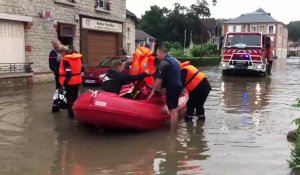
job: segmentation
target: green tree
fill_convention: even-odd
[[[201,21],[200,17],[210,17],[210,12],[208,7],[208,3],[204,0],[201,1],[197,1],[197,3],[192,5],[189,7],[182,6],[178,3],[174,4],[174,10],[169,10],[165,8],[161,8],[157,6],[152,6],[148,12],[147,10],[142,17],[138,26],[138,28],[152,35],[158,39],[159,43],[161,43],[164,41],[178,42],[183,46],[184,39],[184,35],[185,29],[187,34],[186,47],[189,43],[189,35],[192,31],[193,35],[193,39],[194,43],[200,43],[201,34],[203,34],[204,42],[208,39],[208,32],[203,28],[205,31],[202,32]]]
[[[138,25],[137,28],[142,30],[157,38],[158,40],[162,41],[166,40],[166,36],[168,31],[166,30],[167,26],[167,15],[169,12],[170,11],[166,8],[160,8],[159,6],[153,5],[155,6],[151,6],[149,11],[146,11],[144,15],[142,15],[141,20],[140,20]]]
[[[175,42],[171,44],[173,45],[171,47],[175,49],[182,49],[182,47],[180,43],[179,42]]]
[[[300,41],[300,21],[292,21],[294,22],[290,22],[288,25],[289,36],[289,40],[296,41],[294,42],[299,41]]]

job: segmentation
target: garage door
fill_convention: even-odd
[[[24,24],[21,22],[17,22],[5,20],[0,20],[0,48],[1,52],[0,63],[24,63],[25,61],[25,49],[24,30]]]
[[[118,52],[117,34],[113,33],[98,32],[92,31],[88,31],[88,36],[87,40],[88,48],[88,64],[91,66],[98,65],[96,64],[100,62],[99,61],[109,56],[116,56]]]

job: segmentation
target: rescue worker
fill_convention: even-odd
[[[189,62],[184,62],[186,63],[181,64],[181,74],[183,87],[189,92],[189,99],[187,103],[187,110],[185,118],[186,122],[187,121],[191,120],[193,118],[195,109],[196,109],[196,116],[200,119],[204,120],[205,119],[205,115],[204,104],[211,90],[211,87],[204,73],[200,72],[197,68],[189,64]]]
[[[106,74],[103,80],[102,89],[103,90],[107,92],[110,92],[118,94],[120,93],[122,86],[134,81],[143,80],[145,77],[150,76],[151,76],[147,70],[146,73],[138,74],[140,75],[132,75],[125,73],[121,72],[123,69],[123,64],[121,60],[117,59],[112,63],[112,69],[109,70]]]
[[[153,90],[148,98],[149,99],[153,97],[155,92],[159,91],[160,89],[165,88],[166,90],[166,102],[170,113],[171,119],[171,127],[173,130],[176,125],[178,118],[178,110],[177,110],[179,98],[182,91],[181,73],[180,66],[180,61],[179,61],[175,58],[169,55],[167,49],[163,47],[159,47],[157,50],[157,57],[161,62],[159,65],[158,71],[159,71],[157,78],[155,82]]]
[[[59,80],[62,87],[61,89],[66,91],[67,106],[69,119],[73,119],[74,117],[72,107],[75,101],[78,97],[79,86],[81,85],[82,81],[81,72],[82,68],[82,64],[81,60],[82,56],[81,54],[74,53],[73,54],[71,50],[66,47],[62,47],[63,58],[62,58],[59,70]]]
[[[52,71],[54,73],[56,86],[54,87],[57,89],[59,89],[61,86],[59,82],[59,69],[61,57],[60,46],[61,44],[59,40],[55,39],[53,39],[52,42],[53,49],[50,51],[49,58],[49,67]],[[53,112],[59,112],[59,108],[58,104],[54,101],[53,100],[52,111]]]
[[[155,67],[154,63],[155,59],[153,56],[152,52],[149,48],[143,47],[138,47],[133,55],[133,59],[131,67],[129,71],[130,74],[132,75],[136,75],[145,72],[147,69],[151,75],[155,73]],[[147,85],[152,86],[154,85],[154,78],[152,77],[146,77],[144,80],[144,81]]]

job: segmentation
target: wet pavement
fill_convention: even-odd
[[[289,174],[290,170],[286,161],[289,157],[292,146],[286,139],[287,132],[293,128],[291,121],[300,115],[300,111],[290,106],[300,94],[299,82],[300,68],[300,59],[296,58],[285,61],[277,61],[273,68],[273,75],[267,78],[251,77],[222,77],[217,67],[209,67],[203,68],[213,88],[206,104],[206,109],[207,118],[205,122],[197,121],[188,124],[182,121],[178,125],[177,133],[170,133],[168,127],[156,131],[141,133],[104,131],[94,128],[90,128],[68,119],[66,110],[56,114],[51,113],[51,101],[54,84],[36,84],[31,87],[19,86],[5,88],[1,87],[0,96],[0,175],[7,175],[42,175],[46,174],[53,175],[143,174],[162,174],[171,175],[176,174],[231,175],[276,175]]]

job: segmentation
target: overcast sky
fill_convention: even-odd
[[[252,12],[259,8],[259,7],[263,8],[266,12],[271,13],[271,16],[277,20],[282,22],[286,24],[292,21],[300,20],[300,0],[217,0],[217,4],[215,7],[211,4],[213,0],[206,0],[210,5],[209,7],[211,11],[211,17],[218,18],[234,18],[244,13]],[[145,11],[149,10],[151,5],[157,5],[161,7],[166,7],[169,9],[173,9],[173,4],[178,2],[182,5],[190,7],[189,6],[197,1],[195,0],[126,0],[127,5],[127,9],[134,13],[140,18]]]

